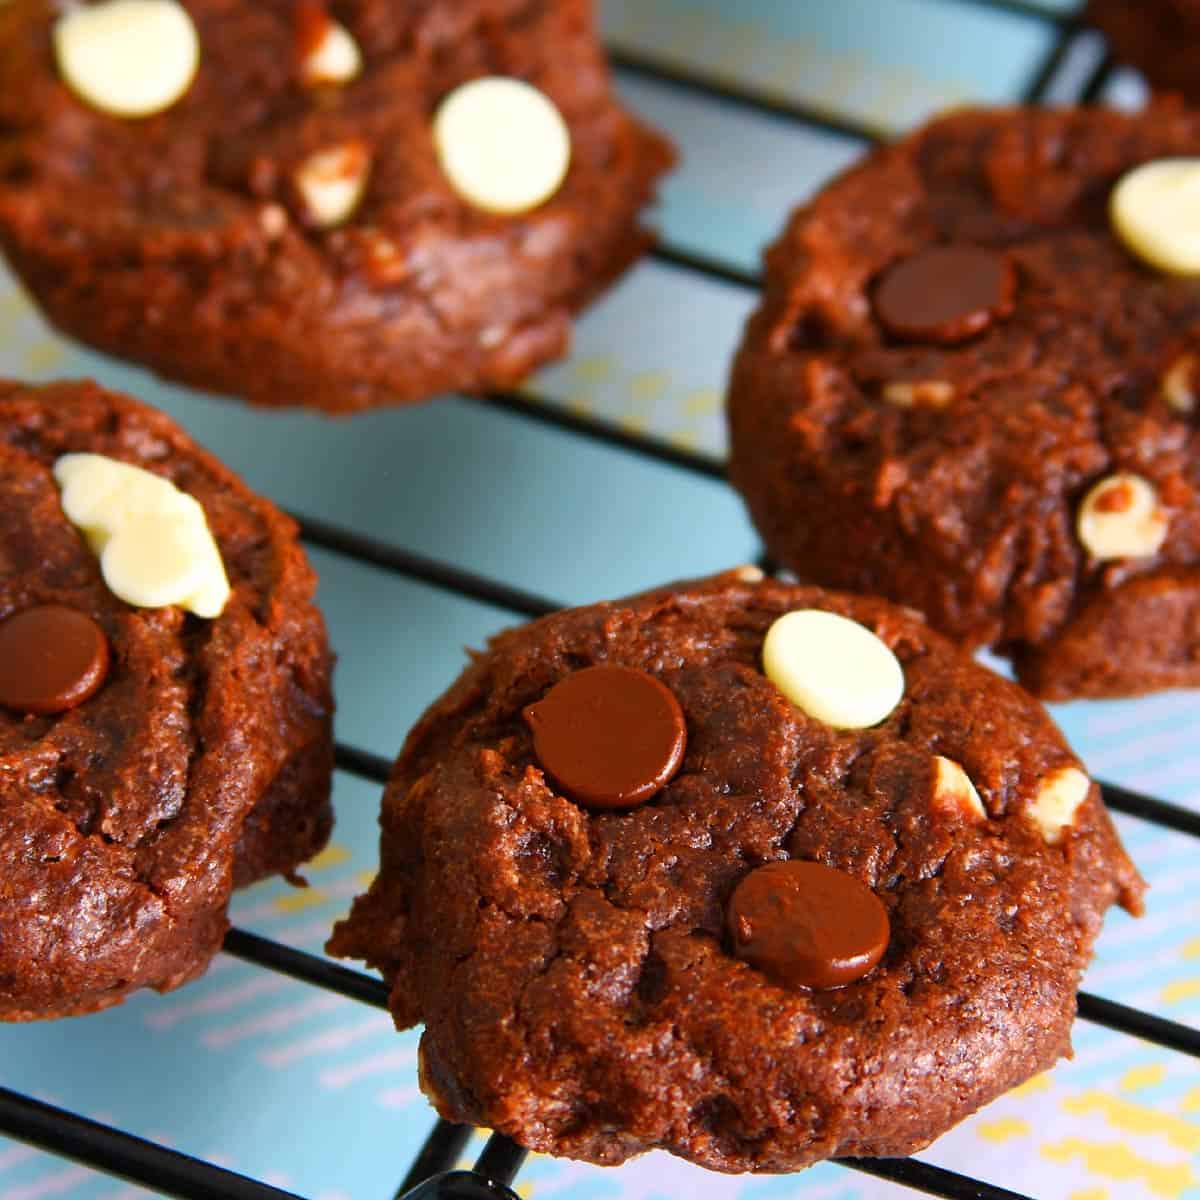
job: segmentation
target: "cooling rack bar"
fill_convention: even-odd
[[[651,251],[651,257],[658,261],[747,289],[757,290],[761,284],[761,275],[757,272],[659,240]]]
[[[1047,24],[1064,24],[1073,20],[1073,14],[1055,12],[1029,0],[950,0],[950,2],[966,6],[972,6],[1008,12],[1015,15],[1035,19]]]
[[[1024,103],[1032,104],[1042,100],[1050,84],[1056,75],[1073,43],[1077,28],[1074,22],[1064,22],[1061,32],[1041,65],[1033,75],[1030,83],[1023,93]]]
[[[65,1158],[157,1191],[189,1200],[302,1200],[296,1195],[12,1091],[0,1087],[0,1132]]]
[[[473,1168],[476,1173],[491,1181],[507,1186],[512,1183],[528,1156],[528,1151],[503,1135],[494,1132],[489,1138]]]
[[[557,606],[543,597],[490,580],[476,574],[403,549],[320,519],[290,512],[300,529],[303,539],[316,546],[468,596],[490,605],[533,615],[551,611]]]
[[[1092,104],[1101,99],[1103,91],[1115,73],[1117,66],[1111,55],[1106,54],[1085,83],[1081,91],[1080,98],[1083,103]]]
[[[1200,837],[1200,814],[1177,805],[1127,789],[1118,785],[1101,781],[1100,786],[1106,806],[1113,810],[1192,836]]]
[[[1087,1020],[1200,1059],[1200,1030],[1087,992],[1080,992],[1077,1003],[1079,1016]]]
[[[454,1167],[471,1137],[472,1131],[471,1126],[457,1125],[438,1117],[399,1188],[396,1194],[396,1200],[429,1178]]]
[[[417,1185],[412,1191],[403,1194],[396,1200],[519,1200],[516,1194],[504,1184],[488,1180],[473,1171],[458,1170],[439,1174]]]
[[[717,100],[732,106],[803,123],[826,132],[860,141],[873,142],[884,136],[881,130],[834,111],[810,106],[792,98],[768,94],[746,87],[728,78],[715,78],[627,46],[617,47],[607,47],[610,61],[622,70],[712,101]]]
[[[726,477],[725,464],[715,457],[682,449],[658,440],[643,438],[628,432],[609,422],[578,416],[557,407],[549,401],[524,394],[508,392],[494,392],[481,396],[466,396],[465,399],[590,438],[713,479],[724,481]]]
[[[1026,1195],[1003,1188],[942,1168],[911,1159],[888,1159],[844,1158],[835,1161],[854,1170],[948,1200],[1033,1200]]]
[[[277,972],[303,982],[386,1011],[388,1007],[388,988],[380,979],[330,962],[320,957],[268,939],[245,930],[233,928],[226,933],[223,946],[225,952],[239,959]]]
[[[335,744],[335,764],[337,768],[371,781],[383,784],[390,778],[391,764],[386,758],[341,742]]]

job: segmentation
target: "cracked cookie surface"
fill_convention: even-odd
[[[273,873],[289,874],[322,847],[331,827],[331,660],[322,619],[312,602],[315,580],[289,519],[251,491],[162,414],[89,383],[63,383],[34,388],[0,381],[0,619],[54,605],[89,617],[108,640],[105,680],[70,710],[40,716],[0,706],[0,1019],[15,1020],[67,1015],[109,1007],[140,986],[167,990],[200,973],[220,946],[231,889]],[[132,608],[107,589],[95,554],[64,514],[52,467],[66,453],[104,454],[163,476],[200,502],[225,564],[233,592],[217,619],[201,620],[176,607]]]
[[[511,387],[536,366],[566,352],[573,314],[636,258],[648,244],[636,218],[673,155],[667,143],[617,104],[594,30],[590,0],[332,0],[184,0],[199,40],[199,67],[190,88],[164,112],[134,121],[110,116],[83,103],[58,76],[50,33],[59,8],[48,0],[0,7],[0,240],[13,266],[50,318],[65,331],[105,351],[144,363],[165,376],[265,405],[301,405],[344,412],[451,391]],[[457,194],[439,164],[432,123],[438,104],[462,82],[490,74],[526,79],[554,102],[570,131],[571,165],[560,188],[533,211],[504,217],[477,209]],[[312,25],[333,18],[362,58],[346,79],[313,81],[304,56]]]
[[[992,645],[1011,656],[1020,680],[1044,698],[1119,695],[1200,682],[1200,280],[1165,274],[1135,257],[1111,229],[1108,205],[1116,181],[1140,163],[1200,153],[1200,115],[1166,105],[1132,116],[1106,110],[967,110],[936,121],[842,174],[795,214],[768,254],[764,297],[747,327],[730,383],[731,474],[774,558],[811,582],[889,597],[920,609],[934,626],[971,646]],[[974,327],[907,328],[897,321],[922,298],[915,290],[897,300],[895,277],[934,250],[976,253],[1003,266],[990,304],[977,309]],[[1121,539],[1122,555],[1099,554],[1078,531],[1083,501],[1098,483],[1129,475],[1151,487],[1162,538]]]
[[[384,973],[398,1026],[422,1023],[421,1083],[444,1117],[491,1126],[533,1149],[612,1164],[656,1146],[720,1171],[787,1171],[832,1155],[905,1154],[923,1145],[981,1104],[1066,1054],[1076,988],[1105,909],[1116,900],[1137,911],[1142,888],[1099,799],[1044,710],[1023,691],[972,662],[908,611],[877,600],[770,582],[746,583],[733,573],[562,613],[498,635],[411,732],[383,797],[381,873],[331,940],[332,953],[365,959]],[[680,769],[653,798],[628,811],[587,810],[556,791],[540,766],[523,710],[572,674],[601,664],[648,672],[668,688],[686,716],[687,740]],[[813,860],[852,876],[882,901],[892,932],[880,964],[838,991],[782,987],[733,953],[725,914],[733,889],[758,866],[781,859]],[[785,612],[821,608],[866,625],[902,663],[905,693],[889,716],[873,728],[840,730],[802,713],[761,671],[766,632]],[[1083,779],[1066,805],[1045,800],[1046,780]]]

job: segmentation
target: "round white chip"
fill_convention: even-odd
[[[544,93],[521,80],[493,75],[468,82],[451,92],[439,106],[433,121],[433,137],[442,168],[457,193],[478,208],[497,213],[520,213],[537,207],[558,190],[570,165],[570,133],[558,109]]]
[[[1103,479],[1092,487],[1082,501],[1077,516],[1077,535],[1088,553],[1098,561],[1148,557],[1157,553],[1166,539],[1170,520],[1160,504],[1158,494],[1152,484],[1134,473],[1119,473]]]
[[[145,117],[168,108],[184,94],[193,80],[199,61],[199,39],[187,10],[174,0],[104,0],[100,3],[72,8],[57,20],[53,32],[55,53],[63,79],[84,101],[103,111],[124,117]]]
[[[838,728],[865,728],[879,723],[891,713],[904,694],[905,682],[902,667],[890,648],[874,633],[859,623],[833,613],[812,609],[789,612],[775,621],[767,632],[763,647],[763,670],[791,702],[812,717]]]
[[[1110,218],[1117,235],[1133,253],[1151,265],[1169,273],[1183,275],[1200,274],[1200,158],[1180,158],[1153,161],[1131,170],[1118,181],[1110,196]]]

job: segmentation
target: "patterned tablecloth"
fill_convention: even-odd
[[[264,414],[172,387],[57,338],[6,277],[0,278],[0,373],[36,378],[90,374],[163,406],[260,489],[291,508],[564,602],[582,602],[756,558],[759,548],[734,494],[722,483],[502,410],[459,399],[337,422],[301,414]],[[667,246],[748,272],[788,208],[862,151],[861,132],[894,132],[945,105],[1018,100],[1051,62],[1066,3],[950,0],[607,0],[602,6],[608,41],[631,63],[617,73],[627,99],[675,136],[685,160],[665,190],[659,217]],[[168,997],[144,995],[108,1014],[54,1024],[0,1028],[0,1082],[321,1200],[384,1200],[396,1185],[433,1120],[414,1080],[415,1033],[394,1034],[385,1015],[223,957],[202,980]],[[1081,1021],[1074,1059],[1003,1098],[937,1142],[922,1158],[1052,1200],[1186,1200],[1200,1196],[1200,1074],[1192,1060]],[[728,360],[754,293],[661,259],[647,261],[584,319],[571,359],[538,375],[528,390],[540,402],[689,449],[723,453],[721,394]],[[315,550],[323,603],[339,655],[339,738],[390,758],[417,713],[461,668],[463,646],[476,646],[514,615],[341,555]],[[1155,826],[1122,818],[1122,833],[1152,885],[1146,920],[1109,919],[1087,988],[1189,1024],[1200,1020],[1200,871],[1194,842]],[[1195,693],[1130,702],[1065,706],[1055,713],[1096,775],[1200,809],[1200,747]],[[855,1200],[916,1194],[830,1165],[779,1179],[722,1178],[653,1154],[613,1172],[535,1156],[520,1176],[522,1196],[636,1200],[678,1196]],[[236,923],[314,952],[376,864],[377,785],[339,775],[335,840],[311,869],[308,891],[267,883],[238,897]],[[15,1143],[0,1142],[2,1200],[116,1200],[139,1191]],[[814,109],[820,125],[763,112],[636,69],[647,59]],[[1054,60],[1047,95],[1070,97],[1103,53],[1092,35],[1080,35]],[[1139,83],[1118,73],[1109,84],[1117,100],[1138,100]]]

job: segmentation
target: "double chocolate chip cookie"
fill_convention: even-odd
[[[66,7],[42,0],[0,7],[0,245],[54,324],[102,350],[146,364],[167,377],[268,405],[305,405],[340,413],[457,390],[508,386],[567,349],[573,313],[627,267],[648,245],[636,218],[673,155],[669,145],[618,105],[594,30],[590,0],[256,0],[104,0]]]
[[[399,1027],[423,1022],[421,1085],[445,1118],[488,1125],[535,1149],[612,1165],[656,1146],[720,1171],[788,1171],[832,1155],[904,1155],[1067,1052],[1077,985],[1106,908],[1115,901],[1137,912],[1142,888],[1092,784],[1041,707],[1023,691],[974,663],[908,611],[878,600],[771,582],[752,569],[557,614],[499,635],[412,730],[384,794],[381,873],[330,942],[332,953],[364,959],[384,973]]]
[[[1019,679],[1042,697],[1105,696],[1200,684],[1200,277],[1191,224],[1200,173],[1200,114],[1164,106],[1136,116],[1101,110],[964,110],[869,155],[796,212],[767,256],[765,294],[745,333],[730,386],[731,472],[772,555],[808,581],[882,595],[921,609],[933,625],[971,647],[990,645],[1011,656]]]
[[[0,944],[0,1020],[29,1020],[108,1008],[139,987],[172,988],[201,973],[221,945],[231,889],[274,873],[288,874],[323,847],[331,826],[331,659],[322,618],[312,602],[315,581],[290,522],[160,414],[85,382],[35,388],[0,381]]]

